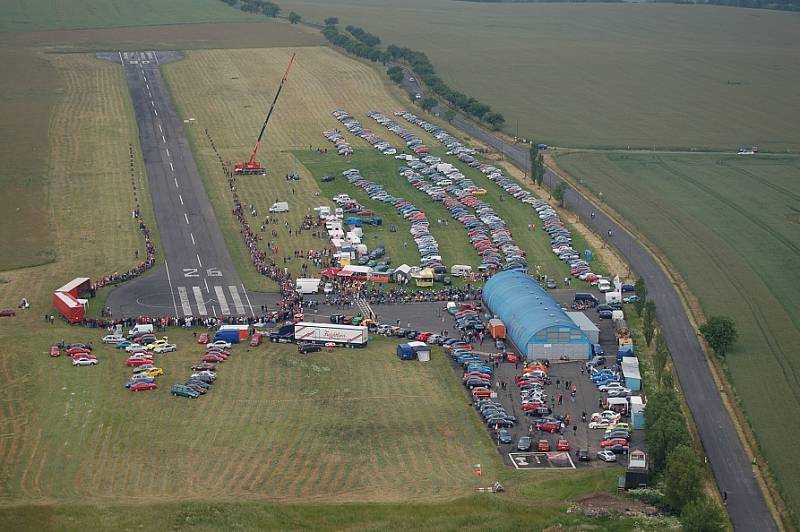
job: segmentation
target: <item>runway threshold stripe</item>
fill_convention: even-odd
[[[228,287],[236,310],[236,314],[240,316],[245,315],[245,309],[237,288],[234,284]]]
[[[208,314],[200,287],[194,286],[192,288],[197,307],[198,309],[198,313],[202,316],[207,316]]]
[[[184,315],[190,316],[192,314],[192,310],[190,304],[186,288],[182,286],[178,288],[179,297]]]
[[[222,315],[230,315],[230,311],[222,286],[214,286],[214,290],[221,309]]]

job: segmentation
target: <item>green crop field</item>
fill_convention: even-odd
[[[206,22],[224,22],[246,20],[252,20],[256,17],[229,7],[218,0],[171,0],[167,2],[155,0],[8,0],[0,4],[0,31],[40,31],[45,30],[99,28]]]
[[[787,421],[800,413],[800,358],[796,347],[800,344],[800,288],[796,278],[800,256],[800,158],[785,156],[740,156],[572,153],[558,157],[558,164],[571,175],[580,175],[594,193],[602,192],[609,205],[637,226],[680,272],[708,315],[727,315],[735,319],[740,333],[740,342],[726,360],[726,366],[763,451],[782,486],[791,507],[800,508],[800,486],[794,481],[800,474],[800,467],[793,458],[793,445],[800,437],[800,429]]]
[[[582,146],[706,147],[730,150],[747,143],[778,151],[800,149],[800,70],[797,66],[800,49],[800,14],[720,7],[655,4],[472,3],[447,0],[341,0],[333,4],[325,0],[283,0],[281,5],[316,21],[338,15],[342,27],[352,23],[380,36],[382,41],[426,52],[440,75],[450,86],[476,97],[505,114],[507,133],[518,134],[554,145]]]

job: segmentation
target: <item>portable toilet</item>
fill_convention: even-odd
[[[593,254],[591,250],[589,249],[585,249],[583,253],[585,262],[591,262],[593,259]]]
[[[633,429],[640,430],[644,429],[645,425],[645,416],[644,418],[645,405],[641,396],[632,396],[628,399],[630,400],[631,417]]]

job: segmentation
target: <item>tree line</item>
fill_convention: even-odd
[[[263,0],[220,0],[231,7],[233,7],[247,13],[260,14],[271,17],[277,17],[282,9],[275,3]]]
[[[415,74],[433,93],[453,107],[478,120],[487,124],[496,130],[503,126],[505,119],[501,113],[493,112],[490,106],[448,86],[437,76],[432,63],[426,53],[390,44],[385,49],[377,48],[381,42],[379,37],[357,27],[349,26],[345,28],[350,35],[340,32],[336,25],[339,19],[335,17],[328,17],[321,32],[329,42],[356,56],[386,65],[389,61],[402,62],[408,65]],[[403,69],[394,64],[386,71],[389,78],[396,83],[403,83]],[[424,102],[429,111],[436,103],[426,98]]]

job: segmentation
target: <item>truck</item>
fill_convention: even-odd
[[[488,321],[488,329],[491,336],[495,339],[505,339],[506,335],[506,328],[504,324],[501,320],[496,318],[493,318]]]
[[[288,323],[270,332],[269,336],[270,342],[285,343],[294,342],[295,328],[295,324],[291,323]]]
[[[132,329],[128,333],[128,337],[132,337],[136,335],[145,334],[149,334],[153,333],[154,329],[153,324],[135,324]]]
[[[365,326],[361,326],[338,324],[306,322],[299,322],[294,324],[294,337],[297,342],[321,344],[332,342],[338,345],[354,348],[366,347],[368,340],[368,328]]]
[[[288,202],[282,201],[284,202],[276,202],[267,210],[271,213],[283,213],[289,211],[289,207]]]
[[[296,284],[295,289],[301,294],[315,294],[319,292],[319,286],[322,280],[318,278],[296,278]]]
[[[246,325],[222,325],[215,334],[212,341],[222,340],[233,344],[238,343],[243,340],[246,340],[249,335],[249,327]]]

